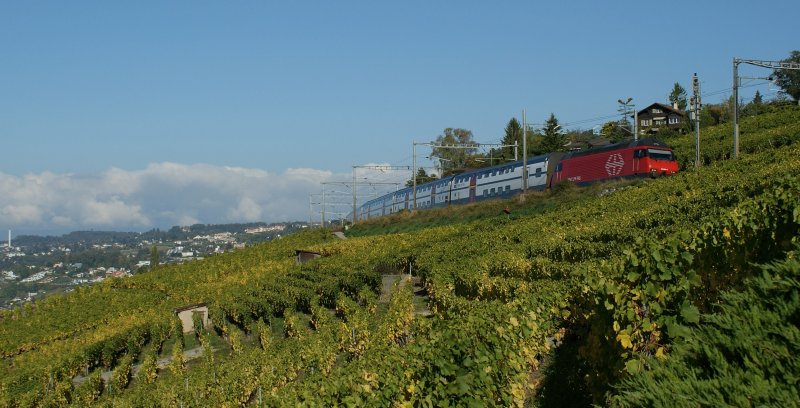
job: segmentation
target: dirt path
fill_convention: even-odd
[[[382,280],[382,284],[381,293],[379,297],[379,303],[388,303],[391,292],[395,283],[400,281],[400,285],[404,285],[406,282],[405,278],[409,275],[401,274],[391,274],[389,275],[383,275]]]
[[[428,304],[429,297],[428,296],[427,291],[424,286],[422,286],[421,280],[419,277],[415,277],[410,281],[413,285],[413,290],[414,296],[413,300],[415,307],[415,314],[424,317],[428,317],[433,315],[432,311],[429,309]]]
[[[419,277],[412,277],[407,274],[392,274],[382,276],[382,287],[381,294],[379,298],[379,302],[384,303],[388,303],[390,295],[395,283],[399,282],[400,288],[411,283],[413,286],[413,302],[416,315],[427,317],[433,314],[428,307],[428,299],[427,292],[422,285]]]
[[[187,361],[201,357],[203,354],[203,348],[199,346],[198,347],[184,351],[184,359]],[[157,369],[163,369],[168,366],[172,359],[171,355],[157,360]],[[72,379],[74,386],[77,386],[84,382],[87,377],[81,374]],[[109,370],[101,373],[101,377],[104,382],[108,382],[111,378],[113,370]],[[132,365],[131,372],[131,377],[135,377],[141,366],[141,364]]]

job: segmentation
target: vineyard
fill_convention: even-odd
[[[452,217],[453,222],[405,229],[381,223],[355,227],[349,240],[337,240],[326,230],[307,231],[236,252],[178,266],[170,266],[125,279],[114,279],[0,314],[0,406],[437,406],[658,405],[680,392],[689,407],[705,404],[690,391],[727,387],[725,380],[712,381],[715,370],[706,366],[722,358],[697,344],[707,338],[737,331],[734,315],[751,305],[761,305],[766,323],[777,325],[785,337],[761,334],[772,349],[760,354],[773,361],[754,361],[759,354],[719,341],[720,353],[746,360],[728,367],[739,388],[716,392],[712,405],[777,405],[796,400],[798,331],[796,325],[800,206],[800,108],[787,107],[742,121],[740,160],[728,160],[733,147],[730,125],[703,130],[703,166],[695,170],[693,134],[670,139],[684,170],[674,177],[614,183],[578,190],[568,185],[525,202],[486,203],[481,217]],[[206,302],[212,325],[184,335],[174,309]],[[692,372],[692,364],[701,365],[709,381],[665,392],[676,372]],[[319,252],[322,257],[299,266],[294,258],[296,248]],[[384,276],[409,273],[383,294]],[[558,382],[571,383],[570,392],[557,392]],[[409,279],[419,280],[424,290],[415,292]],[[759,383],[746,375],[749,371],[767,379]],[[760,344],[750,331],[745,345]],[[513,207],[509,216],[497,208]]]

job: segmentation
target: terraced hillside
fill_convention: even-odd
[[[414,216],[402,221],[408,228],[382,223],[356,227],[348,240],[335,239],[326,231],[309,231],[249,249],[89,287],[0,315],[0,406],[112,405],[117,406],[444,406],[448,405],[505,406],[587,405],[591,402],[625,404],[624,383],[651,374],[703,326],[726,292],[747,289],[750,277],[763,273],[758,264],[782,260],[797,249],[800,208],[800,109],[788,107],[743,121],[740,160],[725,160],[731,144],[730,127],[704,130],[704,166],[671,177],[576,190],[567,186],[520,203],[487,204],[482,214],[480,209],[448,210],[439,214],[452,222],[416,222]],[[173,309],[198,302],[208,303],[213,326],[182,336]],[[380,298],[383,275],[411,272],[425,291],[402,281]],[[693,157],[693,139],[688,134],[671,141],[681,158]],[[294,261],[294,249],[314,250],[324,256],[300,266]],[[507,205],[514,207],[510,217],[497,209]],[[416,312],[428,307],[431,318]],[[572,392],[558,392],[560,383]]]

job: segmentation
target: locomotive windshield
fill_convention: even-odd
[[[659,149],[647,149],[647,155],[651,158],[655,160],[668,161],[674,161],[675,159],[672,151]]]

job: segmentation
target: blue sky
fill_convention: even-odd
[[[639,108],[665,99],[675,81],[689,90],[691,74],[699,74],[706,103],[717,102],[730,94],[732,57],[777,60],[798,49],[800,2],[780,0],[764,4],[748,1],[723,1],[647,3],[628,1],[519,2],[431,1],[379,2],[207,2],[203,1],[137,2],[3,2],[0,6],[0,227],[21,229],[144,228],[186,222],[278,221],[309,218],[309,194],[320,192],[319,182],[347,179],[353,165],[376,163],[411,165],[411,142],[434,140],[447,126],[471,129],[479,142],[498,142],[506,122],[526,108],[529,122],[542,122],[551,112],[572,127],[587,129],[604,121],[591,119],[616,114],[617,99],[631,97]],[[766,84],[747,87],[742,96],[748,99],[756,89],[770,96],[776,91]],[[116,208],[123,216],[93,216],[93,206]],[[64,209],[61,195],[93,198]],[[229,187],[242,181],[241,172],[257,175],[239,191]],[[742,66],[742,75],[766,76],[769,71]],[[108,182],[123,174],[138,190]],[[215,203],[204,209],[188,208],[203,196]],[[277,191],[273,184],[300,177]],[[195,200],[173,197],[190,191]],[[194,191],[183,185],[192,178]],[[205,184],[206,176],[219,182]]]

